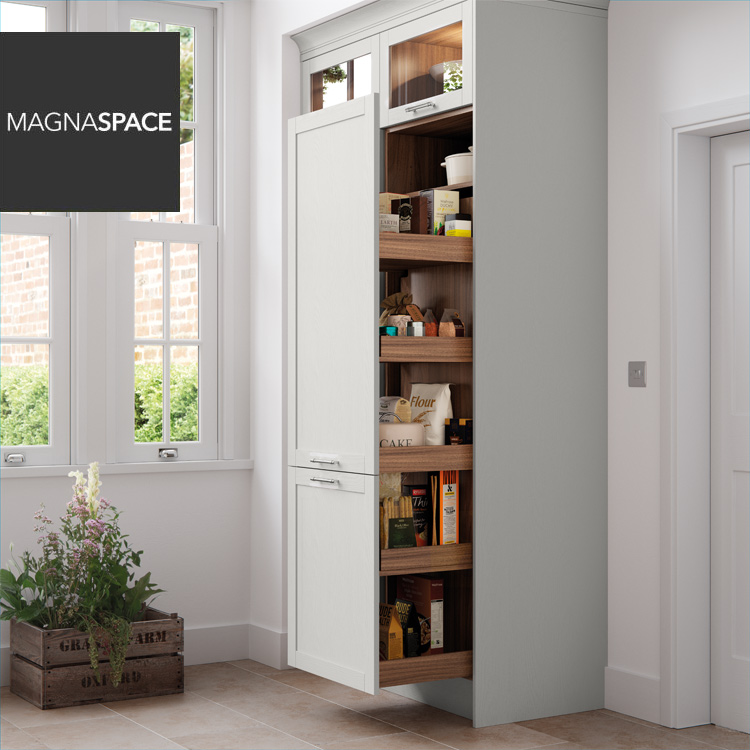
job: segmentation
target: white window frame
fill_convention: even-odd
[[[114,334],[117,348],[114,376],[116,435],[116,457],[118,462],[143,462],[164,460],[159,457],[160,449],[178,449],[177,460],[209,460],[218,458],[217,319],[217,228],[180,224],[167,225],[151,222],[121,222],[118,233],[118,247],[116,255],[117,305]],[[168,432],[170,419],[169,396],[169,346],[181,344],[199,346],[199,412],[198,417],[199,439],[194,442],[163,441],[151,443],[134,443],[134,345],[163,346],[163,429]],[[199,244],[199,338],[192,340],[169,339],[169,272],[168,249],[170,243]],[[160,242],[164,243],[163,270],[163,338],[134,339],[134,248],[137,241]]]
[[[2,446],[2,467],[53,465],[66,465],[70,463],[71,428],[70,395],[71,374],[70,351],[71,322],[70,317],[70,241],[71,223],[69,217],[57,215],[40,216],[36,215],[3,214],[0,218],[0,231],[5,235],[49,236],[49,335],[45,337],[2,337],[3,343],[49,345],[49,444],[41,446]],[[8,463],[9,454],[23,454],[23,464]]]
[[[194,129],[195,169],[194,196],[194,223],[168,222],[162,212],[159,221],[131,221],[129,213],[116,214],[109,239],[109,267],[115,270],[114,277],[110,276],[108,383],[108,410],[111,416],[107,442],[107,463],[141,463],[215,460],[219,458],[218,344],[219,340],[218,241],[215,156],[216,108],[215,10],[204,7],[188,7],[177,3],[128,0],[117,3],[118,29],[129,32],[131,18],[195,28],[193,122],[181,122],[181,128]],[[169,426],[169,346],[174,343],[199,344],[199,440],[194,442],[134,443],[134,345],[163,345],[163,424],[166,436]],[[199,340],[178,342],[169,340],[168,247],[170,243],[199,244]],[[164,242],[163,289],[163,308],[164,338],[144,340],[134,338],[134,248],[137,241]],[[177,458],[163,458],[160,450],[177,448]]]
[[[194,62],[194,84],[193,121],[180,121],[180,128],[194,130],[195,173],[194,192],[194,224],[214,225],[216,213],[215,198],[215,170],[214,165],[215,149],[215,77],[214,70],[216,63],[214,49],[215,15],[213,10],[202,7],[193,8],[170,2],[155,2],[147,0],[121,0],[118,4],[119,31],[129,32],[131,19],[145,20],[182,26],[195,27]],[[123,213],[121,218],[129,221],[129,214]],[[160,220],[165,220],[163,212]]]
[[[67,31],[67,2],[64,0],[4,0],[6,1],[21,5],[28,5],[45,7],[47,9],[46,18],[46,32],[63,32]]]

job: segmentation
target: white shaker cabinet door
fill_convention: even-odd
[[[378,692],[378,622],[377,613],[378,591],[377,573],[378,565],[376,477],[351,473],[289,468],[289,540],[288,660],[290,665],[373,695]]]
[[[312,466],[306,457],[321,455],[327,458],[323,468],[376,474],[378,469],[376,400],[378,395],[378,257],[379,132],[376,94],[291,119],[289,133],[289,320],[288,357],[289,367],[288,464]]]

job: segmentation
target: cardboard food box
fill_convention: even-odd
[[[379,195],[379,213],[384,214],[391,214],[392,201],[408,198],[408,195],[389,192],[381,192]]]
[[[444,470],[430,475],[433,507],[433,545],[457,544],[459,536],[459,472],[454,470]]]
[[[473,444],[473,423],[472,419],[450,418],[445,418],[445,445],[468,445]]]
[[[421,638],[420,633],[420,623],[416,608],[413,602],[397,598],[395,604],[403,631],[404,657],[416,657],[420,655]]]
[[[445,215],[459,213],[459,191],[431,190],[427,190],[420,193],[427,199],[428,233],[435,235],[445,235]]]
[[[406,197],[395,199],[391,202],[391,213],[399,215],[399,233],[411,233],[411,227],[412,209],[411,198]]]
[[[399,218],[398,214],[393,214],[389,213],[379,213],[379,232],[390,232],[399,233]]]
[[[379,620],[379,644],[380,660],[386,660],[400,659],[404,657],[403,641],[403,629],[398,614],[396,606],[380,603],[379,608],[380,613]]]
[[[444,580],[438,575],[402,575],[397,578],[397,598],[414,602],[420,621],[420,636],[423,655],[444,653],[443,607],[444,603]]]

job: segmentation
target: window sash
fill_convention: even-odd
[[[218,458],[218,291],[218,228],[163,222],[119,222],[115,258],[116,278],[114,327],[109,330],[116,343],[114,359],[109,369],[114,402],[110,406],[115,416],[115,455],[111,457],[111,463],[160,461],[159,448],[178,448],[178,460],[206,460]],[[199,244],[199,338],[195,343],[200,343],[199,390],[199,440],[195,442],[164,441],[144,444],[134,442],[134,381],[135,369],[133,351],[134,345],[161,345],[165,347],[183,340],[166,338],[168,319],[164,320],[163,338],[151,341],[135,340],[134,331],[134,246],[139,241]],[[162,270],[164,297],[168,295],[168,268]],[[165,365],[164,390],[168,387],[169,375]]]
[[[71,417],[70,410],[71,386],[70,363],[70,219],[62,216],[43,216],[3,214],[0,218],[0,232],[9,235],[36,235],[49,237],[49,337],[40,339],[38,343],[49,345],[49,444],[41,446],[2,446],[2,468],[20,466],[61,465],[70,464]],[[22,453],[25,459],[23,464],[6,464],[6,456],[12,453]],[[13,343],[21,337],[3,337],[3,343]],[[22,343],[29,343],[29,339],[24,338]]]
[[[195,203],[195,224],[211,225],[216,223],[215,190],[215,89],[214,40],[215,28],[214,13],[211,9],[190,7],[174,3],[143,0],[132,0],[118,3],[119,31],[129,31],[131,19],[155,21],[166,24],[195,27],[194,64],[194,97],[193,121],[189,121],[189,127],[194,130],[195,170],[196,179],[194,187]],[[129,220],[129,213],[119,215],[121,219]]]
[[[63,0],[7,0],[22,5],[29,5],[45,7],[47,11],[46,16],[46,32],[63,32],[67,31],[67,2]]]

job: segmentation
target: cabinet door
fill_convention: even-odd
[[[381,121],[385,127],[467,105],[473,102],[472,27],[472,3],[464,2],[398,26],[381,34],[380,67]]]
[[[376,94],[297,117],[289,123],[289,319],[288,323],[289,465],[298,464],[298,452],[332,457],[328,468],[377,473],[377,419],[376,415],[378,344],[378,243],[379,135]],[[335,457],[346,455],[351,465],[341,466]]]
[[[289,468],[288,583],[288,660],[290,665],[351,687],[373,694],[378,692],[378,646],[377,641],[378,565],[376,477],[350,473]]]

